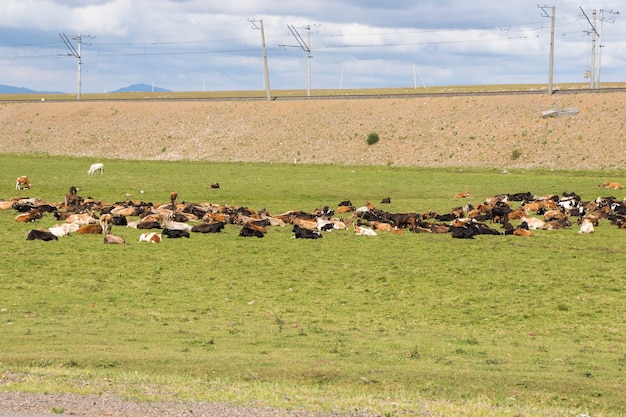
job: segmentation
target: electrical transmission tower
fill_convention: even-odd
[[[551,25],[550,48],[549,73],[548,94],[552,96],[553,90],[553,74],[554,52],[554,47],[555,25],[555,6],[551,6],[551,13],[549,16],[546,10],[547,6],[537,6],[542,9],[543,15],[545,17],[551,17]]]
[[[307,30],[307,41],[305,41],[297,30],[293,25],[288,25],[287,27],[296,40],[299,45],[279,45],[283,47],[289,46],[292,47],[299,47],[303,49],[307,54],[307,96],[310,96],[311,92],[311,46],[311,27],[312,26],[308,25],[303,29]]]
[[[76,49],[70,40],[67,35],[59,33],[60,38],[65,44],[69,51],[66,56],[72,56],[77,58],[78,64],[78,75],[77,96],[77,100],[80,100],[81,96],[81,71],[82,61],[81,54],[82,36],[79,34],[70,38],[77,42],[77,47]],[[95,38],[88,35],[87,38],[92,39]],[[89,42],[87,45],[91,45]]]
[[[580,8],[581,12],[591,27],[591,30],[587,33],[592,35],[591,58],[591,62],[589,74],[590,82],[590,89],[598,89],[600,81],[601,56],[602,40],[602,32],[603,22],[606,21],[613,23],[616,15],[620,12],[611,10],[606,12],[610,14],[611,18],[605,18],[604,15],[605,10],[601,9],[599,19],[598,21],[596,11],[594,8],[592,14],[592,18],[590,19],[581,6]]]

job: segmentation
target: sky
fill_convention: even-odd
[[[626,81],[626,4],[626,0],[589,2],[562,0],[546,4],[525,0],[476,1],[458,0],[312,0],[306,1],[276,0],[2,0],[0,4],[0,83],[42,91],[77,93],[79,72],[81,93],[103,93],[140,83],[175,91],[266,90],[262,40],[265,44],[270,89],[319,89],[400,88],[415,89],[424,87],[499,84],[547,84],[549,80],[552,8],[555,16],[554,37],[553,83],[590,83],[584,72],[594,70],[602,83]]]

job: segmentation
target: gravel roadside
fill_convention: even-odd
[[[0,392],[0,417],[44,417],[54,415],[70,415],[76,417],[212,417],[339,417],[371,417],[377,414],[369,413],[319,413],[303,410],[282,410],[263,407],[237,407],[222,403],[192,402],[138,402],[128,401],[116,396],[104,395],[46,394],[6,392]]]

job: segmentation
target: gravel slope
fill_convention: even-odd
[[[256,101],[173,102],[169,101],[136,101],[4,103],[0,105],[0,153],[37,152],[103,158],[174,160],[239,161],[249,162],[361,164],[511,168],[586,169],[621,169],[626,167],[625,121],[626,93],[585,93],[575,94],[429,97],[365,99],[335,99]],[[542,118],[542,112],[552,108],[577,108],[580,112],[574,116]],[[366,138],[372,132],[379,133],[380,141],[374,145],[367,145]]]

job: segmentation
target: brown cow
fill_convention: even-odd
[[[352,212],[355,210],[354,206],[340,206],[334,211],[337,213],[347,213]]]
[[[104,235],[108,234],[111,230],[112,226],[112,216],[109,214],[102,214],[100,217],[99,221],[102,228]]]
[[[311,220],[303,219],[295,216],[291,216],[290,223],[294,225],[297,225],[305,229],[312,230],[317,230],[317,226],[318,224],[316,220]]]
[[[170,195],[170,201],[171,205],[175,207],[177,203],[178,199],[178,193],[176,192],[171,192]]]
[[[75,232],[82,234],[102,234],[103,232],[103,228],[101,225],[97,224],[86,224],[82,226]]]
[[[567,219],[563,219],[565,220],[553,220],[545,223],[545,224],[542,228],[542,229],[547,230],[558,230],[571,227],[572,226],[571,222]]]
[[[534,235],[530,230],[522,228],[518,228],[514,230],[512,234],[515,236],[519,236],[530,237]]]
[[[389,231],[390,232],[394,230],[394,229],[399,230],[395,227],[388,223],[381,222],[375,221],[373,221],[369,223],[373,230]]]
[[[567,214],[559,209],[551,209],[553,210],[549,210],[544,213],[544,221],[549,222],[553,220],[566,220],[570,217]]]
[[[33,222],[42,218],[42,216],[43,216],[41,211],[37,209],[36,209],[31,210],[31,211],[17,215],[15,218],[16,223],[17,222]]]
[[[601,188],[612,189],[622,189],[624,188],[623,184],[622,184],[618,182],[612,182],[606,181],[602,183],[597,186]]]
[[[31,189],[32,187],[30,183],[28,178],[25,176],[21,176],[16,179],[16,190]]]

